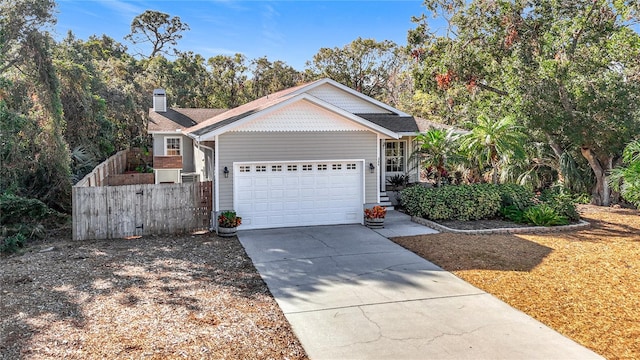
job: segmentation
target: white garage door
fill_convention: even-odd
[[[361,223],[363,207],[363,161],[291,162],[248,163],[234,164],[234,208],[243,221],[240,229],[249,229],[338,224]]]

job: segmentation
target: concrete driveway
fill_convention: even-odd
[[[340,225],[260,230],[240,231],[238,237],[281,308],[311,359],[601,359],[601,357],[510,306],[399,246],[378,233],[360,225]]]

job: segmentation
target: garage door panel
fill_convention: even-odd
[[[284,205],[284,210],[298,210],[300,209],[300,205],[299,202],[286,202]]]
[[[323,175],[317,175],[319,176],[315,179],[315,183],[316,187],[328,187],[330,184],[330,179],[328,175],[321,174]]]
[[[248,193],[252,194],[252,199],[256,200],[257,201],[261,200],[265,200],[269,198],[267,190],[259,190],[257,189],[250,192],[248,190]]]
[[[284,177],[280,176],[271,176],[269,179],[269,185],[272,186],[281,187],[285,185],[285,181]]]
[[[244,229],[350,223],[362,223],[362,166],[349,162],[332,161],[333,162],[268,163],[236,165],[234,173],[235,207],[239,215],[243,217],[243,223],[240,228]],[[240,171],[240,165],[244,171]]]

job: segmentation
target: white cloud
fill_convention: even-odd
[[[261,13],[262,19],[262,29],[261,34],[265,39],[269,46],[270,47],[280,47],[284,41],[284,36],[279,30],[278,23],[278,19],[280,16],[279,12],[271,5],[265,4],[263,7],[264,11]]]
[[[103,6],[109,8],[116,13],[130,21],[136,16],[144,12],[146,9],[143,7],[138,6],[133,3],[128,2],[119,0],[97,0]]]

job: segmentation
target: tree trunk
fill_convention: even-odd
[[[602,206],[610,206],[610,188],[607,179],[607,173],[611,170],[613,159],[610,155],[599,159],[593,151],[588,147],[581,147],[581,152],[583,156],[588,162],[596,178],[596,183],[592,190],[592,204]]]
[[[556,157],[558,165],[557,167],[558,177],[558,182],[566,186],[565,182],[566,174],[562,171],[561,160],[564,153],[564,149],[557,143],[555,142],[549,134],[545,134],[548,140],[548,144]]]

